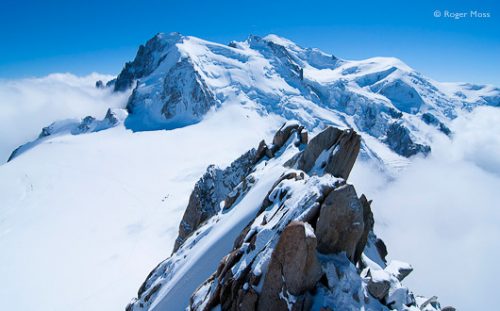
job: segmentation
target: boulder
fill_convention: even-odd
[[[354,258],[354,263],[359,261],[368,241],[369,232],[373,230],[374,222],[373,214],[371,210],[371,201],[368,201],[365,195],[361,195],[360,199],[359,199],[363,208],[363,215],[364,229],[356,247]]]
[[[317,241],[312,229],[309,224],[301,222],[292,222],[283,231],[273,252],[264,281],[258,305],[258,310],[288,310],[288,306],[284,300],[280,298],[280,293],[288,293],[295,296],[299,296],[314,288],[316,284],[323,274],[316,253]]]
[[[311,139],[304,150],[299,156],[297,162],[297,168],[308,172],[317,164],[324,168],[324,171],[337,177],[347,179],[358,155],[360,148],[360,137],[354,130],[342,130],[332,127],[328,127]],[[325,150],[330,150],[330,155],[325,160],[324,164],[317,163],[318,159]]]
[[[328,127],[313,138],[312,138],[305,149],[302,153],[298,161],[298,168],[307,172],[311,170],[316,162],[316,161],[319,156],[324,150],[328,150],[337,141],[341,134],[342,130],[332,127]]]
[[[356,248],[363,234],[364,230],[363,207],[352,185],[344,185],[331,191],[325,199],[321,207],[319,217],[316,226],[316,234],[318,241],[318,251],[325,254],[345,252],[348,258],[353,262],[355,256]]]
[[[393,275],[400,281],[404,280],[413,270],[413,268],[410,264],[403,262],[394,260],[389,263],[389,265],[384,269],[388,272]]]
[[[380,281],[376,281],[370,280],[367,285],[367,289],[370,294],[374,297],[380,300],[382,300],[387,294],[390,288],[390,282],[385,280]]]
[[[382,301],[389,292],[391,285],[390,277],[389,274],[382,270],[369,270],[368,274],[369,280],[367,284],[367,289],[370,294],[377,299]]]
[[[272,155],[274,155],[277,151],[281,149],[292,135],[294,132],[298,133],[300,141],[302,138],[300,134],[303,129],[303,126],[301,126],[297,123],[289,121],[289,122],[284,123],[278,131],[274,134],[271,150],[270,150]]]
[[[327,164],[325,168],[325,172],[329,173],[336,177],[347,179],[353,167],[359,153],[360,149],[360,137],[357,133],[352,130],[344,130],[338,140],[334,145],[335,146],[328,160]]]
[[[281,127],[275,134],[273,138],[273,145],[279,146],[279,148],[282,147],[289,138],[293,132],[293,131],[297,131],[302,127],[298,124],[293,122],[285,122]]]

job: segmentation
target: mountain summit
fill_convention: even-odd
[[[216,109],[222,105],[239,104],[251,109],[257,109],[263,114],[276,114],[286,118],[298,120],[310,131],[318,130],[326,125],[355,129],[379,140],[400,156],[408,157],[420,153],[429,153],[431,143],[426,136],[426,124],[435,127],[446,135],[451,134],[446,124],[457,115],[460,109],[470,109],[479,105],[500,105],[500,92],[498,88],[465,84],[444,84],[430,80],[395,58],[375,58],[359,61],[342,60],[316,49],[303,48],[288,40],[272,34],[264,37],[252,36],[242,42],[232,42],[228,45],[222,45],[175,33],[157,35],[140,48],[134,61],[127,64],[115,81],[110,83],[118,91],[135,86],[126,108],[130,114],[126,124],[133,130],[173,128],[197,122],[211,109]],[[366,152],[374,152],[378,148],[367,143]]]
[[[118,93],[132,89],[126,108],[128,115],[124,126],[135,131],[141,131],[178,128],[199,122],[211,111],[216,111],[224,106],[235,105],[243,107],[242,113],[249,110],[257,111],[261,116],[276,115],[286,120],[299,120],[311,133],[316,133],[327,125],[343,128],[351,128],[363,134],[362,156],[381,160],[387,166],[397,166],[406,162],[405,158],[418,154],[428,154],[432,146],[432,136],[436,131],[448,136],[452,134],[447,124],[463,110],[469,111],[479,105],[500,106],[500,90],[494,87],[457,83],[440,83],[425,77],[397,59],[377,57],[358,61],[343,60],[314,48],[303,48],[289,40],[275,35],[260,37],[252,35],[242,42],[234,41],[226,45],[211,42],[177,33],[164,34],[160,33],[141,45],[134,60],[126,64],[116,79],[106,84]]]

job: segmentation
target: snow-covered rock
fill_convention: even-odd
[[[43,142],[58,136],[67,135],[65,134],[76,135],[97,132],[111,128],[123,123],[128,113],[122,109],[108,109],[108,110],[105,116],[102,120],[96,120],[93,116],[88,116],[80,120],[76,119],[59,120],[54,122],[48,126],[43,128],[37,139],[22,145],[14,150],[8,158],[8,162],[21,154]]]
[[[185,212],[179,228],[179,232],[174,249],[175,252],[181,246],[185,239],[201,225],[205,221],[219,212],[222,207],[220,203],[227,198],[226,205],[227,206],[232,197],[231,192],[240,182],[242,178],[246,176],[254,163],[255,154],[255,150],[250,150],[232,163],[230,166],[223,170],[213,165],[209,166],[206,172],[202,177],[195,185],[194,189],[190,196],[188,205]]]
[[[266,155],[255,162],[230,195],[232,203],[221,208],[190,234],[173,254],[152,271],[140,289],[137,297],[126,309],[130,311],[149,310],[388,310],[418,310],[431,307],[440,311],[438,300],[426,301],[416,300],[412,292],[401,284],[401,280],[412,271],[410,265],[400,262],[385,263],[386,250],[380,251],[379,241],[373,231],[373,216],[369,203],[364,196],[358,197],[353,186],[348,184],[344,178],[333,176],[327,168],[333,166],[346,166],[343,171],[347,177],[352,166],[351,161],[342,161],[332,156],[337,154],[345,156],[358,155],[360,136],[351,130],[340,131],[327,128],[308,143],[301,139],[302,126],[285,124],[274,137],[273,142],[282,142],[287,132],[286,142],[270,156]],[[309,154],[314,165],[290,167],[290,163],[297,163],[303,154]],[[208,194],[217,194],[218,188],[211,187]],[[339,137],[351,137],[339,143]],[[311,143],[317,152],[309,152]],[[317,149],[320,145],[324,148],[320,153]],[[196,212],[191,209],[185,213]]]

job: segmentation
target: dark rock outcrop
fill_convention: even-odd
[[[179,227],[179,233],[174,246],[174,252],[178,249],[189,235],[193,232],[205,221],[220,211],[221,207],[221,202],[225,200],[231,200],[230,193],[241,181],[249,172],[253,164],[253,160],[255,156],[255,150],[252,149],[233,162],[230,166],[225,169],[221,169],[213,165],[209,166],[204,174],[196,184],[190,196],[188,204]]]
[[[65,134],[78,135],[101,131],[115,126],[123,120],[123,112],[119,109],[108,109],[105,117],[101,121],[91,116],[87,116],[80,120],[76,119],[61,120],[54,122],[48,126],[44,127],[36,139],[30,142],[24,144],[15,149],[10,155],[7,162],[11,161],[18,156],[39,144],[43,141],[51,137]]]
[[[390,287],[391,283],[387,280],[375,280],[372,278],[368,281],[367,288],[368,290],[371,295],[380,300],[381,300],[388,294]]]
[[[219,106],[219,102],[198,72],[193,64],[191,59],[187,58],[180,58],[166,73],[165,80],[154,85],[144,85],[140,83],[136,86],[128,100],[126,108],[129,113],[129,116],[125,124],[129,128],[135,131],[150,130],[181,127],[198,122],[213,107]]]
[[[336,177],[347,179],[359,153],[361,140],[359,135],[354,130],[342,130],[332,127],[328,127],[310,140],[304,150],[298,156],[287,163],[288,167],[296,165],[297,168],[306,172],[310,172],[314,168],[319,169],[331,174]],[[328,156],[321,157],[324,152],[328,152]]]
[[[425,155],[429,154],[432,149],[428,146],[424,145],[414,142],[413,138],[411,137],[410,130],[401,123],[399,122],[393,122],[389,127],[387,131],[385,141],[391,149],[400,155],[408,157],[421,153]]]
[[[421,118],[426,124],[435,126],[436,127],[443,133],[448,136],[452,135],[451,134],[451,130],[443,123],[436,117],[432,114],[428,112],[427,112],[423,114],[422,114]]]
[[[290,122],[292,123],[287,123],[283,124],[281,128],[277,131],[273,138],[273,146],[274,152],[280,149],[286,142],[291,136],[293,132],[297,132],[300,133],[303,129],[302,125],[301,127],[296,123]]]
[[[309,224],[301,222],[291,222],[284,230],[280,237],[276,247],[272,255],[264,281],[257,309],[260,310],[287,310],[287,305],[284,300],[280,299],[280,293],[289,293],[294,296],[301,296],[308,291],[313,289],[323,274],[320,264],[316,255],[316,250],[317,242],[312,229]]]
[[[316,226],[316,233],[318,240],[318,251],[325,254],[345,252],[350,260],[354,261],[356,249],[364,231],[363,207],[352,185],[344,185],[331,191],[325,199],[321,207],[319,217]]]
[[[362,234],[357,244],[354,256],[354,263],[359,261],[368,241],[369,234],[373,231],[374,221],[373,214],[371,210],[371,201],[368,201],[365,195],[361,195],[360,202],[363,208],[363,217],[364,229]]]
[[[101,89],[105,88],[105,85],[102,80],[98,80],[97,82],[96,80],[95,86],[96,88]]]
[[[127,62],[121,72],[113,82],[115,92],[116,91],[124,91],[133,86],[134,81],[151,73],[156,69],[158,65],[164,59],[156,57],[162,52],[172,45],[181,40],[181,35],[177,33],[172,33],[168,35],[162,34],[157,34],[144,45],[140,45],[135,59],[131,62]]]

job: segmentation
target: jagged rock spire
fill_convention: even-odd
[[[370,203],[363,194],[360,198],[353,187],[346,182],[360,148],[360,136],[354,131],[327,127],[309,141],[303,127],[292,121],[280,127],[269,145],[264,141],[223,170],[211,166],[196,185],[179,231],[179,242],[172,256],[153,270],[140,289],[138,298],[129,305],[128,310],[161,310],[180,298],[171,296],[170,292],[182,293],[189,290],[194,292],[186,303],[189,310],[211,310],[216,307],[225,310],[343,310],[348,308],[371,310],[418,310],[419,302],[408,289],[400,283],[412,270],[411,266],[397,261],[386,267],[385,258],[387,253],[383,242],[374,235],[373,228],[374,221]],[[198,265],[210,264],[212,257],[221,257],[212,275],[207,274],[197,289],[176,281],[184,277],[192,279],[188,267],[193,259],[191,254],[199,254]],[[222,241],[209,236],[221,226],[228,229],[226,239],[234,239],[234,246],[225,253],[217,251]],[[241,227],[243,219],[238,218],[238,213],[247,214],[249,206],[254,206],[253,216],[245,227]],[[263,183],[270,185],[260,189]]]

